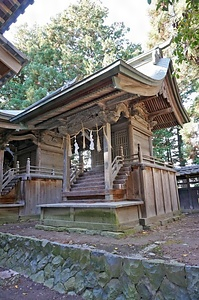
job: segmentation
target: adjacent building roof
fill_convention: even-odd
[[[187,166],[179,167],[176,168],[177,172],[177,176],[181,177],[179,176],[181,176],[185,177],[183,176],[199,175],[199,165],[191,165]]]
[[[4,37],[0,33],[0,87],[9,79],[11,78],[15,75],[19,73],[23,66],[24,67],[28,62],[28,58],[13,45]]]
[[[28,61],[27,57],[14,47],[2,34],[7,30],[8,30],[11,24],[16,21],[17,17],[24,12],[28,5],[32,4],[35,0],[1,0],[0,3],[0,87],[9,79],[13,77],[15,74],[19,73],[22,68]]]
[[[29,5],[34,3],[34,0],[1,0],[0,3],[0,33],[2,34],[7,30],[9,29],[10,25],[16,21],[19,15],[24,13],[25,10]]]

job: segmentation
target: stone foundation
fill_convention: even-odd
[[[166,263],[162,260],[152,260],[137,258],[119,256],[102,251],[73,245],[60,244],[46,240],[42,240],[8,234],[0,233],[0,265],[5,268],[10,268],[24,275],[28,276],[34,281],[42,284],[61,293],[65,293],[71,295],[80,295],[87,300],[112,300],[141,299],[145,300],[154,299],[197,300],[199,293],[199,266],[189,266],[176,262]]]

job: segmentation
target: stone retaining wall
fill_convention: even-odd
[[[28,276],[33,280],[55,290],[72,295],[81,295],[83,299],[110,300],[140,299],[147,300],[151,299],[160,300],[166,299],[171,300],[195,300],[199,299],[199,266],[188,266],[178,263],[166,263],[162,260],[153,260],[125,257],[112,254],[103,251],[86,248],[75,245],[67,245],[34,238],[30,238],[8,234],[0,233],[0,267],[9,268],[20,273]]]

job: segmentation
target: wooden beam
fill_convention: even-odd
[[[5,122],[0,122],[0,128],[10,129],[23,130],[25,129],[23,126],[16,124]]]
[[[153,112],[149,114],[149,118],[153,118],[153,117],[162,115],[167,114],[173,112],[173,109],[170,107],[168,107],[168,108]]]
[[[0,46],[0,60],[8,67],[17,74],[21,70],[22,66],[21,65],[11,54],[6,51]]]

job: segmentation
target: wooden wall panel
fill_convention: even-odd
[[[150,140],[149,136],[139,131],[134,129],[133,132],[133,137],[134,149],[134,153],[137,153],[138,145],[139,144],[140,144],[142,151],[143,154],[146,155],[151,155],[150,152]]]
[[[179,209],[179,199],[177,187],[176,174],[177,173],[169,172],[168,174],[169,178],[169,182],[171,194],[171,199],[173,211],[178,211]]]
[[[58,169],[63,169],[63,154],[55,152],[49,151],[47,151],[42,149],[41,152],[41,166],[46,167]]]
[[[168,171],[164,171],[163,169],[162,173],[163,193],[164,197],[165,209],[165,213],[173,212],[172,211],[171,200],[170,191],[170,187],[168,177]]]
[[[151,217],[156,216],[156,211],[155,194],[153,181],[152,170],[150,167],[146,167],[143,174],[144,176],[144,183],[145,195],[145,199],[146,213],[147,217]]]
[[[62,180],[36,179],[32,179],[34,180],[29,180],[25,181],[22,183],[24,187],[24,197],[25,203],[25,207],[21,210],[21,214],[22,216],[35,215],[39,214],[40,210],[37,206],[37,205],[46,203],[50,204],[51,203],[57,203],[62,201]]]
[[[153,172],[153,181],[155,192],[155,201],[156,203],[157,215],[161,215],[165,213],[164,204],[164,198],[162,184],[161,174],[161,170],[159,169],[155,169],[154,167]]]

